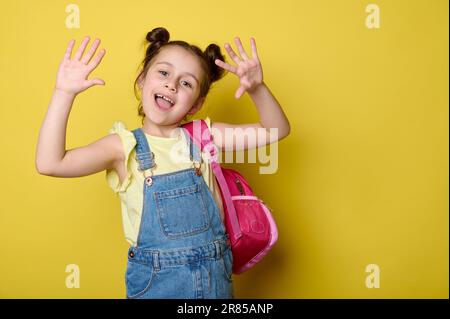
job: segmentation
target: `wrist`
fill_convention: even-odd
[[[253,87],[251,90],[247,90],[247,92],[251,95],[256,93],[262,89],[266,86],[263,80],[262,82]]]
[[[75,98],[76,94],[76,93],[66,91],[62,89],[55,87],[54,90],[54,94],[65,98],[71,98],[71,99]]]

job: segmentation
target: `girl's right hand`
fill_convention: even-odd
[[[70,41],[63,59],[59,66],[55,88],[64,92],[75,95],[95,85],[105,85],[105,83],[102,79],[96,78],[88,80],[87,77],[99,64],[103,57],[106,51],[103,49],[90,61],[100,43],[100,39],[95,39],[88,52],[82,57],[85,49],[90,39],[89,36],[86,36],[71,60],[71,55],[75,40]]]

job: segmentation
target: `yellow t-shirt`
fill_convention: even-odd
[[[126,239],[132,246],[136,246],[143,206],[143,194],[144,172],[138,171],[138,164],[135,151],[136,141],[133,133],[129,130],[127,130],[123,122],[117,121],[109,131],[110,134],[118,134],[122,142],[127,172],[127,175],[121,184],[118,175],[116,171],[112,169],[106,171],[106,176],[107,182],[114,192],[120,196],[123,227]],[[156,166],[152,169],[153,175],[164,174],[193,167],[192,161],[189,161],[189,152],[187,142],[183,133],[178,137],[161,137],[145,134],[149,145],[154,155]],[[206,153],[202,152],[203,163],[201,167],[202,175],[212,194],[216,202],[223,221],[224,217],[220,191],[210,164],[206,160]],[[175,149],[180,150],[177,154],[177,160],[172,160],[170,153],[176,143]],[[208,116],[205,120],[211,131],[210,118]]]

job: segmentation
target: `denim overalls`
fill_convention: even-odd
[[[139,169],[145,175],[143,208],[136,247],[130,245],[125,277],[127,298],[171,298],[176,299],[233,298],[232,267],[233,260],[230,243],[216,203],[195,162],[201,163],[201,155],[186,131],[182,128],[190,147],[190,158],[194,160],[194,167],[170,173],[150,176],[146,173],[155,165],[153,155],[141,127],[132,131],[136,139],[136,159],[139,164]]]

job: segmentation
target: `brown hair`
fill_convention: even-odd
[[[205,75],[201,81],[199,98],[206,97],[213,82],[217,81],[223,77],[226,73],[226,71],[215,64],[215,60],[217,59],[225,61],[224,57],[221,53],[219,46],[213,43],[209,44],[204,52],[195,45],[191,45],[184,41],[169,41],[170,36],[168,31],[162,27],[158,27],[147,33],[146,39],[149,43],[145,56],[140,66],[142,68],[134,83],[134,93],[139,102],[138,109],[138,115],[142,117],[142,125],[145,117],[141,98],[139,94],[139,88],[138,84],[139,78],[145,79],[148,70],[154,59],[164,46],[177,45],[184,48],[199,58],[200,63]],[[187,115],[183,120],[187,121]]]

